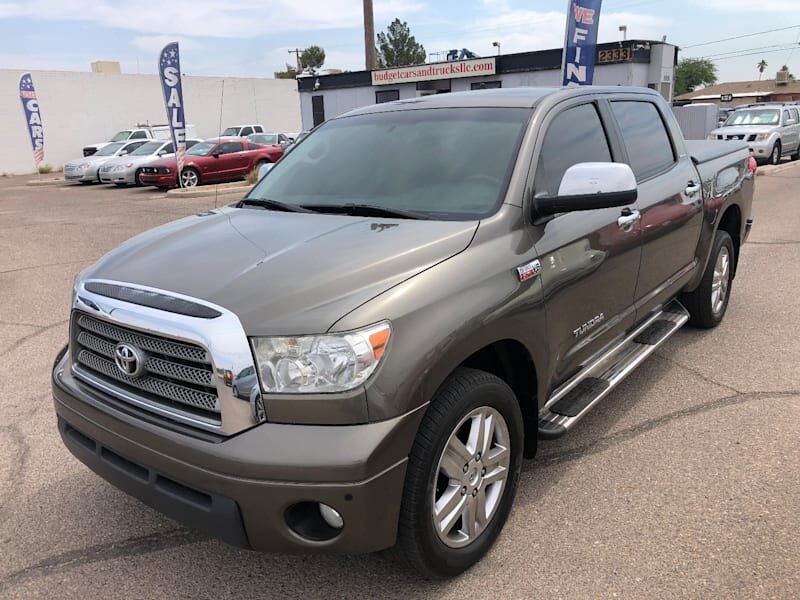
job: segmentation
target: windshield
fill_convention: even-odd
[[[730,115],[726,121],[724,126],[764,125],[778,125],[780,114],[778,109],[761,109],[759,110],[739,110]]]
[[[156,152],[163,144],[163,142],[149,142],[144,144],[132,152],[131,151],[130,156],[141,156],[150,155]]]
[[[112,156],[125,144],[121,143],[112,143],[105,146],[99,150],[96,154],[96,156]]]
[[[494,212],[507,186],[522,136],[531,113],[530,109],[498,108],[457,108],[453,109],[427,109],[385,112],[335,119],[324,124],[292,152],[285,155],[249,194],[249,198],[266,199],[297,206],[341,206],[347,204],[365,204],[377,207],[424,214],[432,218],[459,220],[481,218]]]
[[[226,129],[225,129],[223,133],[220,135],[225,136],[238,136],[239,131],[241,127],[230,127]]]
[[[209,154],[212,149],[216,146],[216,143],[208,142],[202,142],[196,144],[186,151],[186,154],[190,155],[201,156],[205,156]]]
[[[131,131],[125,130],[127,131],[121,131],[119,132],[115,135],[113,137],[110,141],[115,142],[123,141],[127,140],[130,135]]]
[[[274,145],[278,144],[278,134],[254,134],[248,137],[248,139],[256,143],[268,145]]]

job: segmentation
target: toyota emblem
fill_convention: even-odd
[[[115,346],[114,353],[114,358],[117,368],[124,374],[130,377],[137,377],[141,375],[144,370],[145,362],[142,352],[136,347],[124,342],[120,342]]]

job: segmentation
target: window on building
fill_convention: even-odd
[[[381,90],[375,92],[376,103],[384,103],[399,100],[399,90]]]
[[[612,158],[604,129],[596,108],[593,104],[586,104],[567,109],[555,117],[548,126],[540,153],[535,182],[535,196],[556,197],[564,173],[575,164],[586,162],[611,162]]]
[[[487,81],[485,82],[475,82],[471,83],[470,88],[472,90],[493,89],[502,88],[502,81]]]
[[[671,167],[675,161],[675,156],[670,139],[663,120],[655,105],[649,102],[635,101],[613,101],[611,106],[622,133],[624,143],[627,151],[629,163],[638,181],[651,177]]]
[[[313,124],[315,127],[325,121],[324,101],[324,97],[320,95],[316,96],[312,96],[312,112]]]

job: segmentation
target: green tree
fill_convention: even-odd
[[[759,72],[759,82],[761,79],[764,71],[768,65],[767,61],[763,59],[756,65],[756,66]]]
[[[383,68],[415,65],[425,63],[427,55],[423,46],[417,42],[414,36],[412,36],[408,24],[396,18],[388,27],[386,33],[381,32],[377,36],[377,46],[376,50],[378,65]]]
[[[326,56],[324,49],[316,45],[312,45],[305,49],[300,56],[300,63],[302,68],[307,68],[318,69],[324,64]]]
[[[295,79],[297,75],[297,71],[296,68],[286,63],[286,71],[273,72],[276,79]]]
[[[675,73],[675,94],[680,95],[694,91],[697,87],[714,85],[717,81],[716,67],[712,60],[701,58],[685,58],[678,63]]]

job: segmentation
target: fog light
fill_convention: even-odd
[[[322,517],[326,524],[335,529],[342,529],[344,525],[342,516],[334,509],[326,504],[320,503],[319,506],[319,510]]]

